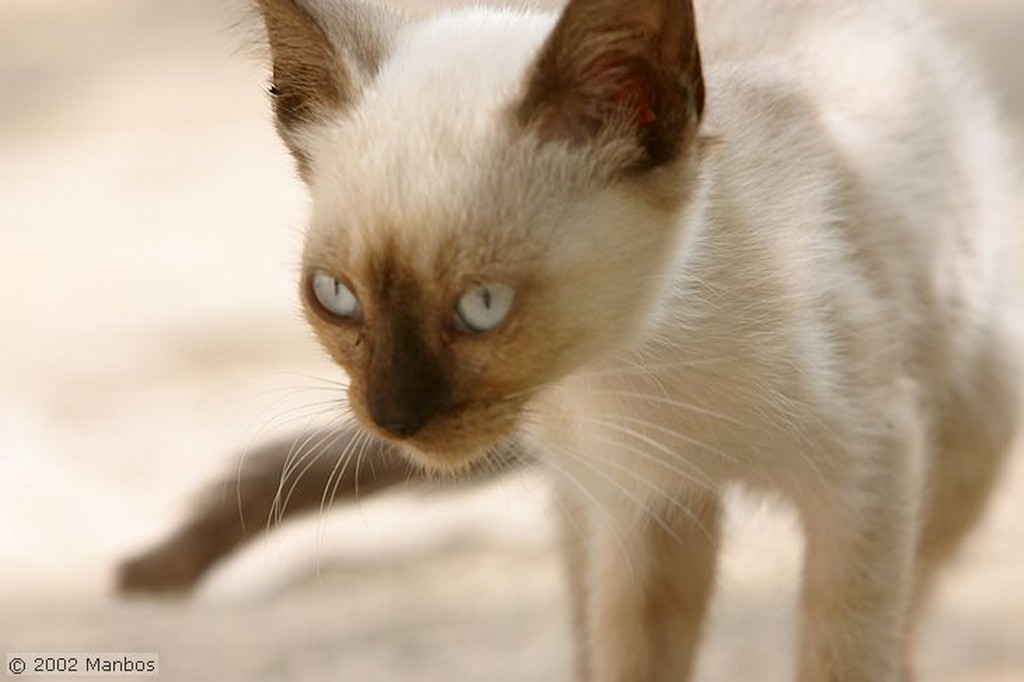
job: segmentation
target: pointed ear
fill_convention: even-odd
[[[692,0],[571,0],[541,52],[528,79],[527,92],[516,111],[520,124],[535,127],[542,139],[582,144],[625,140],[634,144],[640,156],[627,169],[636,173],[673,161],[694,137],[704,106],[704,87]]]
[[[401,21],[397,15],[355,0],[256,0],[266,31],[272,58],[272,93],[278,131],[298,162],[300,171],[307,180],[309,155],[298,132],[302,126],[322,120],[351,106],[379,69],[386,57]]]

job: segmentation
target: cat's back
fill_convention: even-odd
[[[746,153],[760,147],[765,163],[776,153],[799,165],[801,149],[810,157],[817,151],[828,156],[833,176],[845,176],[871,206],[861,207],[889,226],[867,225],[866,230],[889,228],[900,230],[908,239],[940,245],[944,239],[973,242],[990,264],[1005,259],[1000,253],[1017,224],[1019,211],[1015,201],[1017,176],[1010,139],[984,83],[957,45],[947,38],[933,15],[916,0],[865,0],[855,3],[838,0],[704,0],[698,4],[702,45],[707,66],[710,97],[709,133],[724,132]],[[766,145],[757,136],[786,140]]]
[[[717,93],[723,106],[713,112],[734,129],[750,111],[730,111],[745,90],[770,90],[782,100],[800,99],[805,113],[855,174],[889,188],[888,195],[904,197],[908,206],[934,203],[939,195],[970,195],[987,205],[1004,204],[1015,189],[1008,137],[985,85],[958,45],[947,38],[935,16],[916,0],[698,0],[699,33],[708,72],[712,104]]]
[[[838,0],[702,0],[698,5],[709,92],[707,134],[720,138],[720,150],[712,154],[720,222],[731,222],[733,216],[755,217],[746,221],[752,263],[744,272],[756,271],[754,259],[773,258],[772,267],[800,281],[813,272],[813,296],[864,341],[865,353],[880,343],[903,349],[899,354],[938,384],[945,385],[980,353],[976,329],[1012,327],[1018,303],[1014,278],[1021,211],[1016,198],[1019,187],[1012,142],[982,79],[924,6],[914,0],[865,0],[855,3]],[[724,237],[742,241],[742,229]],[[871,318],[879,334],[870,334]]]

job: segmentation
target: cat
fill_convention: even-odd
[[[470,8],[416,22],[357,0],[258,0],[270,43],[275,121],[313,198],[299,290],[307,319],[324,348],[348,376],[347,403],[356,420],[344,439],[363,438],[398,473],[385,484],[419,471],[477,471],[509,446],[549,472],[560,499],[576,629],[578,678],[597,682],[678,681],[690,678],[713,583],[724,487],[735,485],[784,498],[797,511],[805,536],[799,682],[892,682],[912,679],[912,638],[938,569],[978,519],[1016,434],[1021,408],[1019,304],[1015,292],[1016,174],[993,106],[970,69],[914,0],[570,0],[560,13]],[[265,505],[271,487],[252,486]]]

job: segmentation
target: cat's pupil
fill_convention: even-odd
[[[327,312],[341,319],[353,319],[359,316],[359,304],[353,292],[339,279],[323,271],[316,271],[313,277],[313,291],[318,302]]]
[[[456,304],[455,309],[456,321],[466,331],[477,333],[485,332],[495,328],[505,319],[509,312],[515,293],[512,288],[503,284],[493,283],[485,285],[478,285],[466,291]]]

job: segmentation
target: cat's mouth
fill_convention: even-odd
[[[509,430],[484,434],[467,434],[449,435],[446,430],[438,429],[435,435],[430,428],[413,437],[400,439],[377,430],[378,435],[393,444],[411,460],[429,469],[455,473],[469,468],[484,458],[501,442],[508,436]]]
[[[395,446],[414,462],[427,468],[439,471],[456,473],[469,468],[489,455],[501,443],[507,440],[517,424],[517,411],[502,403],[469,405],[434,416],[410,433],[398,433],[377,423],[364,406],[353,401],[352,408],[357,420],[362,427]]]

